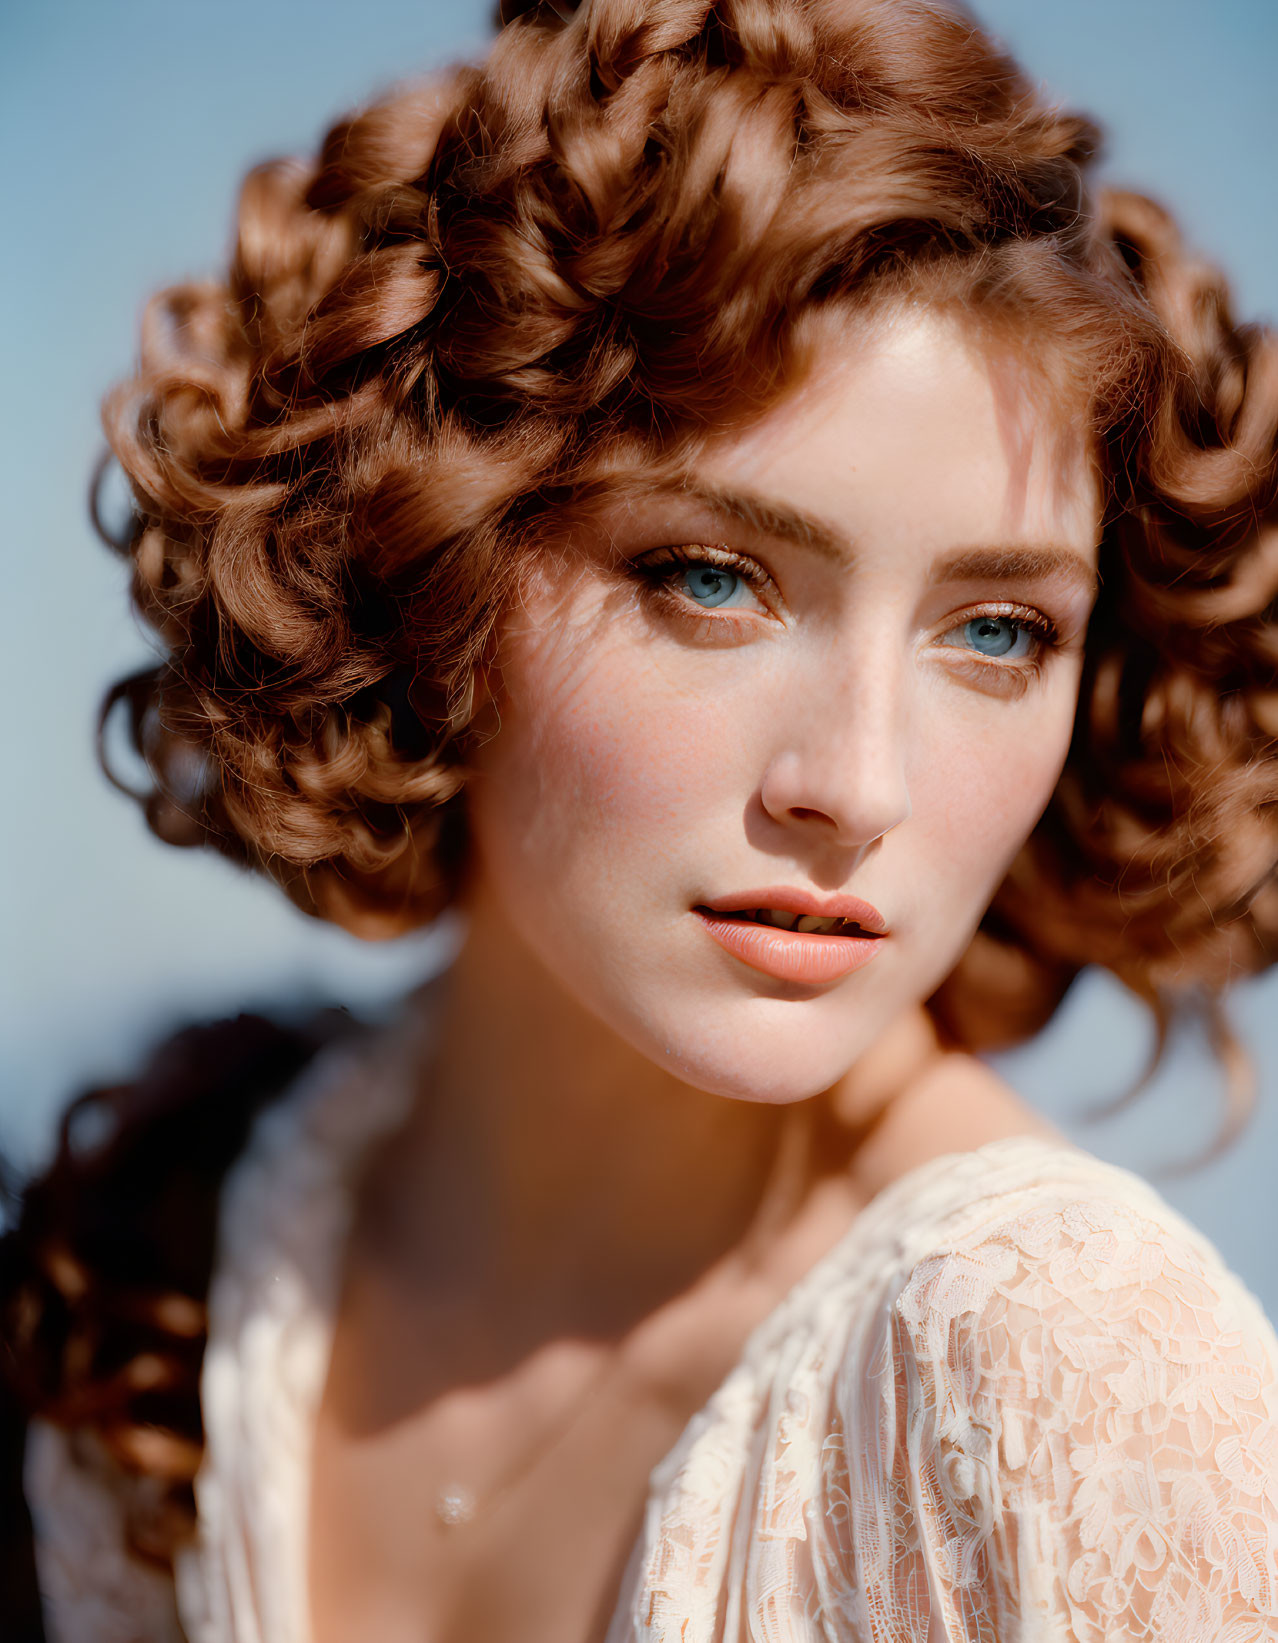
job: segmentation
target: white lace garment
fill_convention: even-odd
[[[1278,1340],[1257,1303],[1210,1245],[1141,1180],[1067,1145],[1019,1137],[929,1162],[893,1183],[749,1338],[738,1364],[651,1476],[644,1525],[632,1554],[606,1643],[1128,1643],[1253,1643],[1278,1639]],[[199,1541],[179,1559],[176,1584],[128,1557],[109,1484],[76,1461],[74,1442],[43,1422],[31,1427],[26,1473],[50,1643],[308,1643],[306,1561],[310,1444],[326,1370],[357,1162],[367,1145],[403,1116],[404,1096],[345,1049],[327,1052],[263,1118],[224,1188],[202,1392],[208,1447],[197,1485]]]

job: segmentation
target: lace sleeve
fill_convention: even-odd
[[[888,1508],[861,1526],[859,1556],[871,1636],[988,1643],[1015,1638],[1068,1643],[1115,1643],[1156,1638],[1165,1643],[1251,1643],[1278,1639],[1278,1341],[1256,1302],[1207,1244],[1151,1194],[1146,1206],[1106,1196],[1040,1204],[962,1244],[918,1261],[886,1314],[878,1378],[880,1497]]]
[[[36,1565],[48,1643],[183,1643],[176,1610],[172,1578],[128,1554],[120,1509],[107,1481],[96,1474],[90,1462],[76,1456],[71,1435],[39,1419],[28,1427],[23,1485],[32,1516]]]

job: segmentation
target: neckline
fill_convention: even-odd
[[[274,1643],[313,1643],[310,1607],[310,1536],[316,1426],[329,1370],[363,1163],[370,1150],[407,1119],[413,1102],[398,1032],[393,1028],[368,1039],[323,1049],[282,1100],[261,1114],[244,1154],[224,1185],[202,1400],[206,1402],[207,1449],[196,1485],[201,1529],[202,1586],[214,1581],[208,1559],[225,1564],[229,1547],[217,1543],[227,1534],[263,1564],[255,1579],[240,1584],[239,1603],[270,1603],[273,1613],[254,1623]],[[1023,1152],[1086,1156],[1069,1141],[1022,1132],[925,1159],[885,1184],[856,1212],[846,1229],[751,1329],[730,1368],[647,1476],[645,1507],[662,1488],[692,1439],[735,1378],[751,1371],[831,1279],[911,1195],[922,1195],[931,1180],[961,1166],[965,1176]],[[645,1535],[641,1526],[631,1557],[639,1554]],[[228,1621],[237,1597],[228,1592]],[[244,1338],[253,1331],[251,1360]],[[245,1522],[235,1528],[236,1506]]]

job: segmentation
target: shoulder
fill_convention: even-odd
[[[181,1643],[172,1575],[158,1565],[140,1561],[128,1544],[118,1470],[102,1462],[82,1433],[69,1432],[37,1419],[28,1426],[23,1484],[31,1514],[36,1564],[45,1627],[51,1643],[134,1643],[141,1637],[156,1643]]]
[[[370,1150],[389,1137],[410,1112],[414,1091],[398,1057],[398,1039],[387,1037],[338,1044],[320,1054],[280,1101],[261,1115],[223,1190],[215,1276],[209,1290],[208,1337],[200,1386],[206,1450],[194,1486],[198,1518],[196,1543],[178,1571],[180,1611],[192,1635],[273,1635],[306,1609],[305,1557],[296,1535],[307,1514],[309,1454],[329,1360],[346,1245],[361,1173]]]
[[[1161,1351],[1194,1353],[1203,1342],[1241,1350],[1278,1377],[1278,1341],[1258,1302],[1226,1264],[1207,1237],[1178,1214],[1146,1180],[1073,1147],[1021,1136],[939,1162],[946,1168],[929,1224],[920,1228],[901,1270],[892,1308],[903,1329],[921,1349],[939,1333],[1013,1317],[1022,1325],[1048,1329],[1068,1324],[1086,1330],[1087,1339],[1137,1351],[1154,1342]]]
[[[1271,1449],[1252,1458],[1278,1481],[1278,1338],[1258,1302],[1206,1238],[1140,1177],[1074,1148],[1022,1138],[947,1160],[942,1198],[895,1274],[886,1310],[894,1353],[909,1361],[917,1381],[934,1383],[953,1409],[979,1410],[998,1426],[1022,1419],[1100,1440],[1103,1423],[1124,1442],[1134,1434],[1118,1430],[1128,1415],[1152,1436],[1161,1409],[1167,1425],[1180,1421],[1197,1465],[1212,1450],[1213,1438],[1247,1431]],[[1244,1464],[1241,1448],[1230,1463]]]
[[[224,1270],[225,1190],[317,1061],[335,1054],[349,1018],[318,1017],[305,1028],[287,1028],[253,1015],[183,1030],[157,1047],[132,1083],[91,1091],[76,1104],[48,1173],[29,1184],[0,1254],[0,1325],[6,1326],[7,1365],[29,1420],[22,1481],[30,1510],[35,1563],[49,1635],[85,1643],[167,1636],[174,1603],[172,1564],[180,1559],[194,1527],[187,1477],[200,1457],[207,1353],[205,1304]]]
[[[864,1435],[870,1417],[888,1432],[866,1486],[910,1504],[914,1556],[943,1575],[936,1601],[972,1603],[1001,1626],[1034,1617],[1081,1638],[1162,1634],[1173,1617],[1195,1617],[1185,1636],[1271,1636],[1258,1623],[1278,1621],[1278,1339],[1258,1303],[1206,1239],[1139,1178],[1070,1148],[1020,1140],[954,1159],[940,1186],[935,1221],[895,1271],[878,1318],[876,1358],[859,1360],[848,1421]]]

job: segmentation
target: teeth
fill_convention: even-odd
[[[787,910],[759,908],[752,910],[733,911],[723,915],[747,922],[755,922],[766,926],[806,933],[862,933],[854,922],[843,918],[796,914]]]
[[[754,916],[758,922],[778,928],[806,933],[831,933],[846,922],[839,918],[796,914],[789,911],[777,909],[758,909]]]

